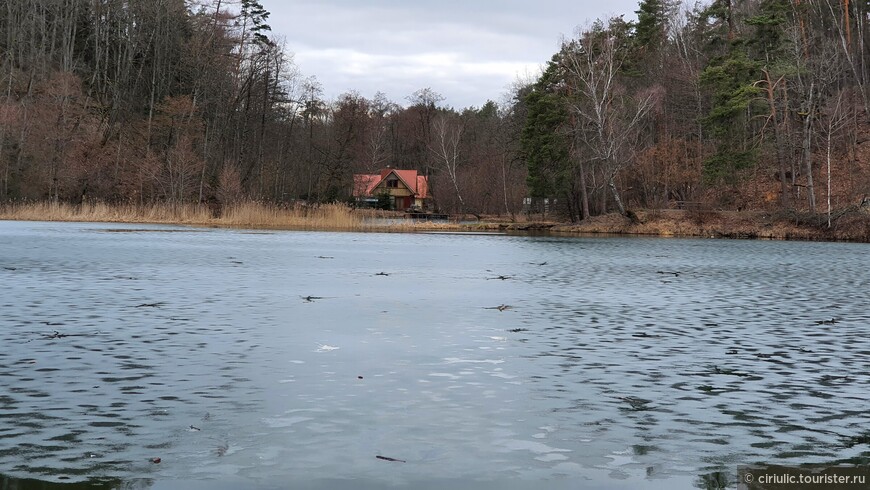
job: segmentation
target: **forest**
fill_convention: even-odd
[[[820,215],[863,203],[870,192],[870,0],[725,0],[688,4],[673,0],[641,0],[635,14],[600,19],[565,37],[536,80],[518,81],[509,94],[495,94],[482,107],[451,108],[434,87],[423,87],[397,102],[380,93],[369,99],[351,91],[327,101],[315,74],[302,74],[294,64],[292,50],[271,33],[269,13],[258,0],[7,0],[0,9],[0,203],[41,201],[72,203],[177,204],[259,202],[280,205],[351,202],[353,175],[391,167],[414,169],[429,177],[435,207],[441,212],[512,216],[545,212],[571,222],[615,212],[631,217],[632,210],[695,207],[726,210],[789,210]]]

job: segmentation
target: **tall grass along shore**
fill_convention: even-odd
[[[512,231],[547,230],[554,233],[571,235],[592,234],[645,235],[674,237],[690,237],[870,242],[870,208],[853,207],[838,214],[829,228],[822,215],[802,215],[791,213],[708,211],[701,213],[682,210],[637,210],[634,220],[615,214],[594,217],[574,224],[549,221],[533,221],[531,217],[492,217],[470,222],[455,220],[438,222],[401,219],[402,213],[365,209],[357,209],[341,204],[303,205],[284,206],[248,201],[222,207],[219,211],[207,205],[193,204],[175,205],[164,203],[141,205],[130,204],[34,202],[0,204],[0,220],[63,221],[172,224],[244,228],[344,231]]]
[[[454,223],[402,220],[393,219],[396,215],[381,211],[366,209],[355,209],[342,204],[280,206],[249,201],[227,206],[218,212],[207,205],[157,203],[144,205],[95,203],[72,204],[60,202],[33,202],[0,204],[0,220],[90,222],[176,224],[252,228],[295,229],[357,231],[406,231],[437,229],[460,229],[459,225]]]

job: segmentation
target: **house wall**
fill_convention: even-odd
[[[413,203],[414,198],[410,196],[404,196],[402,197],[394,197],[394,209],[399,210],[403,210],[411,207]]]
[[[385,193],[391,196],[396,197],[401,197],[412,196],[413,193],[399,181],[399,187],[393,188],[388,188],[385,182],[383,182],[372,190],[372,195],[380,195]]]

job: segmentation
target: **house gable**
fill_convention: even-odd
[[[416,175],[416,171],[401,171],[386,169],[381,173],[381,180],[373,187],[373,193],[377,194],[386,193],[395,196],[414,196],[416,193],[416,178],[412,179],[413,186],[406,180],[407,174],[412,173]]]

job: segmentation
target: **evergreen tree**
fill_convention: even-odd
[[[564,192],[570,173],[570,141],[564,130],[568,117],[563,94],[559,90],[562,85],[562,76],[559,64],[560,54],[552,58],[543,74],[524,96],[524,102],[527,112],[526,122],[521,135],[521,150],[528,167],[528,184],[530,195],[536,198],[551,198]]]
[[[635,25],[635,40],[640,47],[645,47],[651,49],[655,48],[665,41],[666,35],[665,2],[662,0],[641,0],[638,10],[635,12],[638,19]]]
[[[754,112],[753,104],[761,94],[761,90],[754,83],[758,77],[760,66],[757,62],[749,59],[741,46],[736,46],[728,55],[713,60],[700,75],[700,82],[712,92],[712,107],[703,122],[709,133],[717,142],[716,153],[706,160],[704,166],[705,176],[711,180],[724,180],[733,184],[739,171],[750,167],[755,161],[755,148],[747,137],[747,127]]]

